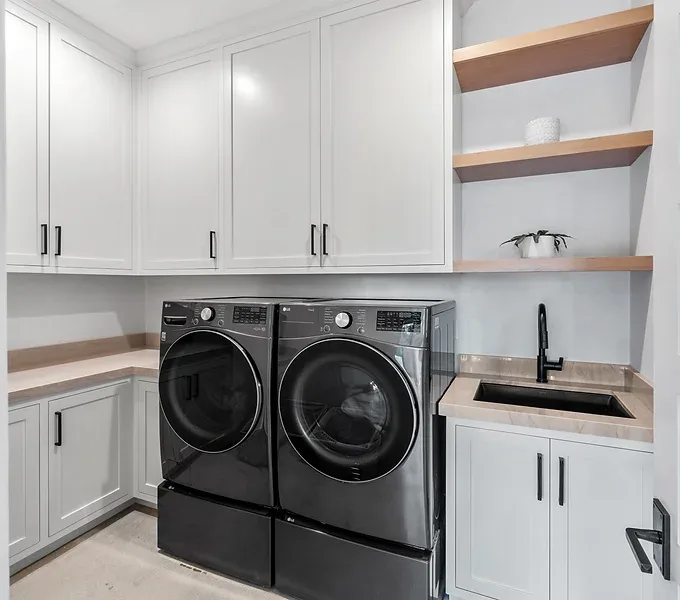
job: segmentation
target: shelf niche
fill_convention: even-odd
[[[653,4],[540,31],[454,50],[453,60],[462,92],[468,92],[627,62],[631,61],[654,17]]]

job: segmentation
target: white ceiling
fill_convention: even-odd
[[[59,4],[135,50],[148,47],[163,41],[211,26],[283,3],[287,0],[56,0]]]

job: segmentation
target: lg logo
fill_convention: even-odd
[[[289,307],[283,307],[282,310],[284,312],[290,312],[291,310],[291,308]]]

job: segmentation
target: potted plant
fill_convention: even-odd
[[[567,249],[567,238],[574,239],[570,235],[550,232],[547,230],[538,230],[540,231],[518,235],[502,243],[501,246],[512,242],[520,251],[522,258],[551,258],[556,256],[560,252],[562,244]]]

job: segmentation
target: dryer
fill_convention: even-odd
[[[273,361],[279,300],[255,298],[212,299],[169,301],[163,302],[159,375],[161,456],[164,481],[159,488],[158,546],[164,551],[202,566],[264,586],[271,585],[272,508],[275,503],[271,417],[272,384],[275,377]]]
[[[444,420],[437,416],[437,403],[453,379],[455,370],[454,335],[455,302],[367,300],[335,300],[316,303],[285,303],[281,306],[278,346],[279,375],[278,408],[278,488],[283,517],[276,522],[276,587],[283,593],[304,598],[339,600],[345,593],[358,600],[384,593],[387,578],[394,583],[387,598],[431,598],[440,579],[441,540],[439,534],[443,519],[443,478]],[[305,548],[303,560],[295,549]]]

